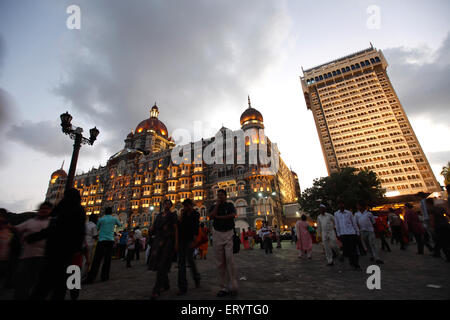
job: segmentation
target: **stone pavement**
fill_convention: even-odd
[[[298,259],[296,247],[288,241],[282,241],[282,249],[273,248],[273,254],[266,255],[257,245],[253,250],[242,250],[235,257],[240,288],[238,297],[227,299],[244,300],[293,300],[326,299],[340,300],[357,299],[450,299],[450,264],[442,258],[433,258],[427,250],[424,256],[416,255],[416,248],[413,244],[405,251],[401,251],[398,246],[392,246],[392,253],[381,252],[381,257],[385,263],[381,267],[381,290],[369,290],[365,284],[370,275],[366,273],[366,269],[371,263],[368,256],[360,257],[360,263],[363,271],[353,271],[347,261],[343,262],[337,261],[333,267],[327,267],[321,245],[314,244],[312,260]],[[112,261],[110,281],[105,282],[97,281],[90,285],[82,285],[80,300],[127,300],[131,299],[148,300],[157,274],[147,270],[142,253],[140,261],[132,261],[132,268],[126,269],[124,261],[116,260]],[[169,275],[171,289],[162,295],[161,300],[206,300],[217,299],[217,276],[212,249],[210,247],[206,260],[195,260],[202,277],[201,288],[191,288],[186,295],[177,297],[177,269],[175,263]],[[189,285],[193,285],[189,267],[187,268]],[[11,292],[1,295],[3,299],[11,297]]]

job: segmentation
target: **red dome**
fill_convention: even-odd
[[[141,122],[139,124],[136,128],[135,133],[138,134],[144,131],[149,130],[153,130],[157,133],[166,138],[168,138],[168,131],[166,127],[163,122],[154,117],[151,117],[151,118],[144,120]]]

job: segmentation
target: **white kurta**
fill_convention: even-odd
[[[335,230],[335,220],[334,216],[329,213],[319,214],[317,220],[318,225],[317,228],[318,234],[322,239],[322,243],[324,247],[325,251],[326,258],[328,263],[333,263],[333,250],[335,250],[336,254],[340,253],[339,249],[337,245]]]

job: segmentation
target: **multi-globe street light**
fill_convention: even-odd
[[[94,142],[99,134],[99,130],[95,127],[89,130],[90,135],[89,139],[82,136],[83,128],[79,127],[74,128],[71,123],[72,117],[68,112],[65,113],[60,115],[62,131],[66,134],[70,136],[71,139],[75,141],[69,170],[68,177],[66,182],[65,191],[73,187],[73,183],[77,162],[80,149],[82,144],[86,144],[93,145]]]

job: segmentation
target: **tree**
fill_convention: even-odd
[[[349,167],[345,167],[327,177],[315,179],[312,187],[305,190],[302,194],[299,201],[300,206],[304,211],[309,213],[315,219],[319,213],[319,204],[323,203],[329,207],[329,210],[337,210],[338,201],[342,201],[350,208],[354,208],[358,202],[364,202],[370,206],[377,204],[383,199],[385,191],[381,186],[381,183],[374,172],[365,170],[361,171],[355,168]]]
[[[447,166],[444,166],[442,169],[441,174],[444,178],[444,182],[446,186],[450,184],[450,160],[447,164]]]

